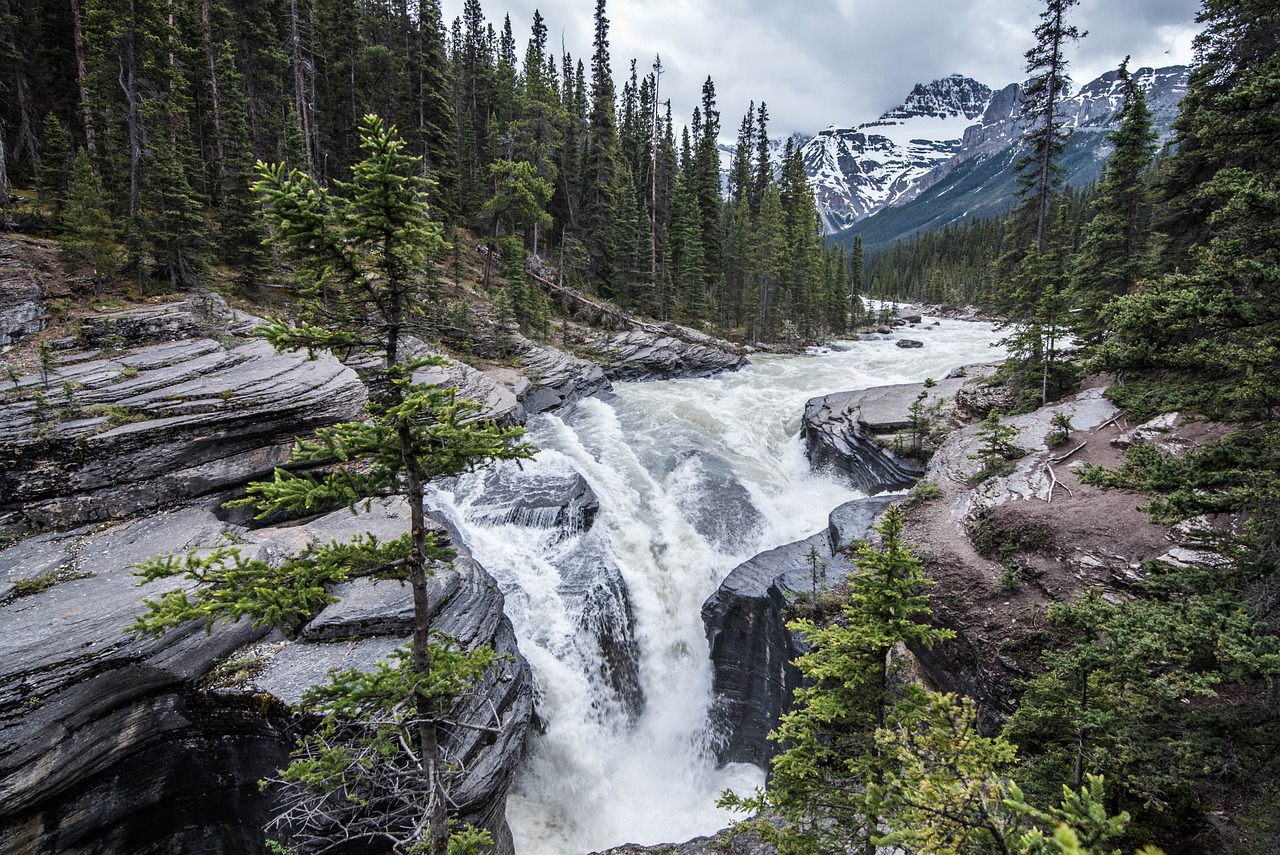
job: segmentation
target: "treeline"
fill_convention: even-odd
[[[0,0],[0,185],[0,206],[9,202],[8,186],[33,188],[45,207],[43,227],[71,231],[69,244],[102,281],[125,271],[143,288],[192,288],[216,266],[249,284],[270,279],[275,268],[249,187],[254,161],[285,162],[325,184],[345,180],[358,156],[357,123],[369,112],[395,124],[433,181],[432,208],[445,223],[479,232],[517,270],[525,252],[538,252],[561,266],[571,284],[653,318],[676,319],[754,340],[821,338],[847,329],[852,269],[842,250],[824,246],[799,152],[788,146],[779,164],[770,161],[767,106],[747,108],[727,186],[722,180],[718,142],[722,130],[714,83],[707,78],[699,105],[686,123],[675,119],[662,97],[660,60],[642,75],[635,61],[620,94],[614,90],[605,2],[596,3],[594,53],[586,59],[549,48],[547,22],[535,11],[527,44],[519,51],[509,17],[495,27],[475,0],[447,27],[434,0]]]
[[[899,240],[895,246],[869,257],[865,277],[868,292],[877,298],[901,302],[916,302],[955,308],[970,306],[994,313],[1008,307],[1009,255],[1022,247],[1017,244],[1017,230],[1007,228],[1007,217],[974,218]],[[1053,200],[1055,216],[1051,217],[1052,228],[1062,230],[1072,252],[1078,251],[1080,238],[1086,225],[1095,213],[1096,183],[1081,187],[1066,186]]]

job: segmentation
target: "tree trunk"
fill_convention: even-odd
[[[307,173],[315,175],[314,153],[312,147],[311,124],[307,103],[302,60],[301,39],[298,21],[297,0],[290,0],[289,8],[291,53],[294,88],[295,108],[303,141],[303,151]]]
[[[7,208],[9,203],[9,187],[7,175],[7,169],[5,153],[5,146],[3,132],[3,123],[0,121],[0,210]],[[0,224],[4,221],[0,219]]]
[[[214,169],[219,197],[225,196],[226,189],[223,185],[225,168],[224,143],[218,84],[217,66],[211,30],[209,0],[201,0],[201,18],[203,42],[208,57],[209,71],[209,84],[211,99],[211,118],[214,135],[214,150],[215,158]]]
[[[86,148],[90,155],[96,155],[96,146],[92,121],[92,116],[86,83],[87,79],[87,64],[81,24],[79,0],[70,0],[74,49],[76,62],[78,94],[81,108]]]

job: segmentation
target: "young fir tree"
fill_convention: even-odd
[[[414,372],[443,360],[414,355],[408,336],[427,302],[433,258],[446,248],[438,225],[429,219],[418,159],[405,154],[403,142],[374,115],[361,123],[362,161],[354,165],[352,183],[337,183],[338,196],[297,170],[261,165],[256,187],[278,240],[295,264],[303,306],[296,322],[272,321],[262,332],[277,348],[319,350],[367,357],[362,377],[369,390],[368,421],[335,425],[296,445],[290,461],[297,466],[320,465],[321,469],[277,469],[272,480],[251,484],[247,500],[263,516],[282,511],[301,512],[398,493],[408,499],[411,529],[388,543],[364,534],[347,543],[314,544],[279,566],[243,559],[233,547],[206,555],[166,556],[140,566],[144,581],[181,576],[195,583],[194,589],[174,591],[148,603],[149,610],[132,629],[156,635],[194,619],[211,622],[249,617],[256,623],[293,628],[333,599],[332,585],[357,576],[392,576],[409,581],[414,601],[413,642],[394,664],[367,675],[343,673],[310,697],[328,725],[354,715],[374,717],[354,738],[337,739],[332,725],[301,742],[293,764],[283,774],[286,817],[301,836],[324,834],[307,823],[317,816],[370,840],[382,839],[397,847],[413,844],[442,855],[448,843],[446,782],[450,775],[438,740],[446,700],[485,666],[485,653],[462,657],[431,641],[427,575],[448,553],[428,528],[422,500],[424,486],[433,478],[454,475],[491,460],[528,457],[532,449],[517,442],[521,432],[476,420],[478,405],[456,397],[456,390],[416,382]]]
[[[727,793],[721,802],[735,810],[764,811],[782,818],[782,823],[758,822],[754,826],[785,855],[814,852],[859,851],[874,855],[881,832],[874,794],[890,764],[876,739],[876,730],[886,728],[897,691],[891,678],[890,651],[900,643],[929,646],[951,634],[919,622],[929,612],[923,588],[931,583],[924,577],[921,564],[901,538],[905,515],[898,506],[890,506],[877,530],[883,538],[880,551],[863,542],[856,547],[857,572],[848,577],[852,592],[838,620],[821,628],[810,619],[792,623],[811,648],[795,661],[807,681],[796,693],[795,709],[783,716],[773,738],[786,748],[774,758],[769,788],[746,799]]]
[[[103,201],[104,194],[101,182],[87,152],[82,148],[77,154],[73,163],[61,219],[62,232],[59,242],[65,253],[91,270],[90,278],[93,294],[97,295],[102,285],[117,274],[124,262],[123,252],[119,244],[120,234]]]

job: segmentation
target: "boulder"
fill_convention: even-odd
[[[909,349],[921,348],[925,345],[922,341],[911,339],[906,339],[904,338],[896,340],[895,345],[900,348]]]
[[[582,399],[611,389],[611,385],[600,366],[555,348],[532,345],[520,357],[522,372],[531,384],[522,397],[526,411],[531,415],[561,408]]]
[[[709,717],[719,763],[748,762],[765,769],[777,747],[765,737],[776,727],[779,716],[790,709],[795,689],[800,685],[800,675],[792,660],[803,651],[803,643],[786,626],[788,608],[798,595],[811,590],[813,573],[806,559],[812,547],[827,566],[820,568],[819,588],[831,587],[853,570],[853,565],[838,550],[866,534],[876,517],[894,500],[892,496],[858,499],[840,506],[830,514],[828,528],[802,540],[761,553],[735,568],[701,607],[712,659],[714,701]]]
[[[392,582],[357,582],[341,588],[339,602],[323,610],[292,643],[242,622],[205,628],[198,622],[155,639],[125,635],[122,630],[144,611],[142,601],[181,583],[156,583],[141,591],[129,571],[136,562],[160,554],[237,542],[246,554],[282,559],[312,540],[344,539],[367,529],[385,536],[404,529],[408,507],[401,501],[376,502],[371,513],[354,516],[344,509],[300,525],[249,530],[221,521],[207,509],[191,506],[116,525],[34,536],[0,552],[0,575],[12,582],[47,573],[47,589],[12,588],[0,610],[8,631],[0,643],[0,715],[6,723],[0,752],[0,853],[63,852],[239,853],[259,850],[272,805],[257,783],[285,763],[291,741],[289,708],[307,686],[324,680],[330,669],[371,664],[405,642],[412,611],[409,588]],[[465,728],[449,735],[446,746],[467,771],[454,795],[465,820],[492,829],[503,853],[512,851],[504,817],[506,792],[532,712],[532,677],[518,651],[496,584],[454,540],[459,559],[433,577],[434,623],[465,645],[491,643],[503,658],[473,701],[451,713],[465,721],[491,726],[495,713],[504,723],[497,739]]]

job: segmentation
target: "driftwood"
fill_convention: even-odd
[[[1050,479],[1050,483],[1048,495],[1046,499],[1046,503],[1051,503],[1054,489],[1056,486],[1060,486],[1072,496],[1074,495],[1071,489],[1057,478],[1050,462],[1045,462],[1044,467]]]
[[[571,305],[584,309],[612,322],[611,328],[625,328],[638,329],[655,334],[671,334],[662,328],[635,319],[615,308],[589,299],[573,289],[558,285],[526,269],[526,274],[545,291],[551,296],[562,300]]]
[[[1048,462],[1055,463],[1061,463],[1073,455],[1087,444],[1087,440],[1081,442],[1078,446],[1060,455],[1050,457]]]

